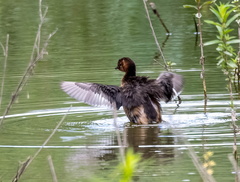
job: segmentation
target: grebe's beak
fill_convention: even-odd
[[[118,66],[114,69],[119,69],[119,66]]]

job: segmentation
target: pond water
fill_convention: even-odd
[[[5,119],[0,132],[0,181],[10,181],[16,174],[19,161],[25,161],[29,156],[33,156],[52,132],[67,111],[69,113],[57,131],[23,174],[20,181],[33,182],[52,181],[51,171],[48,162],[48,155],[52,158],[58,181],[115,181],[115,171],[119,163],[119,148],[116,132],[113,123],[113,112],[106,108],[98,108],[79,103],[60,90],[60,81],[92,82],[113,85],[120,85],[122,73],[114,69],[119,58],[127,56],[132,58],[137,63],[137,74],[155,78],[165,69],[154,61],[158,56],[158,51],[151,32],[142,1],[117,0],[113,2],[105,0],[93,0],[85,1],[81,0],[49,1],[45,0],[42,4],[48,6],[48,11],[41,35],[42,42],[47,39],[48,34],[58,28],[57,32],[50,41],[47,49],[48,53],[37,65],[33,75],[27,83]],[[180,107],[174,102],[166,104],[162,103],[164,122],[158,125],[140,126],[130,126],[129,122],[122,109],[118,111],[117,121],[121,136],[125,136],[128,147],[141,154],[144,164],[139,165],[134,175],[134,181],[173,181],[201,181],[201,177],[193,163],[190,153],[190,147],[202,163],[204,162],[203,154],[214,152],[209,160],[214,161],[215,165],[210,168],[216,181],[234,181],[236,176],[234,169],[228,157],[232,153],[234,140],[229,106],[230,102],[224,74],[216,67],[216,59],[215,46],[205,47],[208,100],[207,111],[204,115],[202,80],[200,79],[199,50],[195,45],[195,30],[193,20],[194,10],[184,9],[182,5],[193,3],[186,1],[169,1],[159,0],[155,2],[162,17],[171,33],[163,48],[166,59],[176,63],[172,70],[184,76],[185,84]],[[1,112],[3,112],[9,101],[28,64],[39,22],[38,11],[38,2],[29,0],[8,1],[0,0],[0,39],[3,44],[7,33],[9,37],[9,53]],[[155,15],[149,11],[160,45],[166,38],[165,32]],[[204,24],[204,41],[215,39],[215,28]],[[239,112],[240,102],[237,95],[234,95],[236,108]],[[205,7],[206,19],[212,17]]]

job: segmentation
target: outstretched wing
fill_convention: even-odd
[[[105,106],[109,107],[114,108],[116,103],[116,108],[118,109],[120,108],[122,104],[121,105],[120,87],[117,86],[105,85],[94,83],[87,83],[69,82],[65,82],[65,81],[61,83],[61,86],[62,90],[72,97],[81,102],[83,102],[93,106]]]
[[[183,88],[183,77],[180,75],[174,73],[168,72],[164,72],[163,74],[162,72],[156,80],[156,82],[159,86],[158,93],[158,98],[161,100],[165,100],[163,101],[167,102],[174,98],[172,97],[177,97],[181,92]]]

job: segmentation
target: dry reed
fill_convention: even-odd
[[[3,71],[1,86],[0,97],[0,108],[1,110],[2,103],[2,99],[3,95],[4,87],[6,72],[7,65],[8,55],[8,50],[9,38],[9,34],[7,34],[6,39],[5,48],[4,46],[1,42],[0,45],[1,45],[3,52],[4,56]]]
[[[51,155],[49,155],[47,159],[48,159],[49,166],[51,171],[53,182],[58,182],[57,176],[55,170]]]
[[[19,167],[16,174],[12,180],[12,182],[16,182],[19,181],[19,180],[21,176],[24,172],[27,166],[31,159],[31,157],[28,157],[26,161],[21,163],[20,165],[19,163]]]
[[[36,66],[37,62],[41,60],[45,54],[47,54],[46,48],[47,48],[49,41],[55,33],[56,33],[57,29],[50,34],[44,43],[42,47],[40,46],[41,30],[43,24],[45,20],[45,17],[47,13],[47,9],[49,9],[46,7],[44,12],[42,15],[42,0],[39,0],[39,13],[40,21],[36,37],[34,44],[33,49],[28,67],[27,68],[17,86],[4,112],[1,120],[0,121],[0,127],[1,127],[5,118],[19,94],[26,84],[28,80],[31,76],[33,71]]]

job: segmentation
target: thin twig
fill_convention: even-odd
[[[238,127],[236,123],[237,119],[236,116],[236,112],[234,106],[234,101],[233,94],[232,83],[231,76],[232,75],[228,74],[228,89],[230,94],[231,106],[231,113],[232,125],[233,129],[234,141],[233,150],[234,160],[235,158],[236,162],[238,162],[238,158],[237,137]]]
[[[164,65],[155,59],[153,59],[156,63],[163,67],[164,67]]]
[[[38,30],[36,35],[34,45],[32,50],[32,54],[31,55],[29,64],[32,64],[30,63],[34,60],[34,56],[36,53],[38,57],[40,50],[40,46],[41,30],[42,26],[44,22],[44,20],[42,12],[42,0],[39,0],[39,14],[40,22],[38,26]],[[45,12],[46,14],[48,9],[46,7]]]
[[[159,19],[161,24],[162,24],[166,31],[169,36],[170,32],[164,22],[160,16],[159,12],[157,10],[155,3],[152,2],[150,3],[149,4],[152,9],[155,15],[156,14],[158,18]]]
[[[238,45],[238,54],[237,59],[238,65],[237,72],[236,77],[237,75],[237,89],[239,96],[240,94],[240,42]],[[240,23],[238,20],[238,37],[240,40]]]
[[[202,80],[204,96],[204,113],[206,113],[207,101],[207,90],[205,76],[205,68],[204,63],[205,65],[205,59],[203,45],[203,40],[201,22],[201,8],[200,1],[198,1],[197,8],[198,8],[198,12],[197,12],[199,17],[198,18],[198,28],[199,32],[200,46],[201,55],[200,58],[200,63],[202,67],[201,74],[201,76],[200,76]]]
[[[41,30],[46,16],[48,11],[48,7],[46,6],[43,14],[42,11],[42,0],[39,0],[39,14],[40,22],[38,26],[38,29],[34,44],[30,60],[30,65],[32,60],[33,62],[34,58],[34,56],[36,53],[38,57],[40,53],[41,36]]]
[[[20,178],[22,174],[23,174],[26,169],[27,166],[30,161],[31,157],[28,157],[26,161],[20,164],[20,165],[16,174],[12,180],[12,182],[17,182]]]
[[[149,14],[148,9],[146,4],[146,0],[143,0],[144,5],[146,12],[148,21],[149,21],[150,28],[151,28],[154,39],[158,49],[164,62],[164,67],[168,72],[169,70],[169,69],[166,61],[161,48],[158,42],[154,29],[152,25],[152,24]]]
[[[55,170],[51,155],[48,156],[48,161],[50,168],[53,180],[53,182],[58,182],[58,181]]]
[[[49,141],[56,132],[57,130],[63,122],[64,121],[72,106],[70,106],[69,110],[68,110],[57,125],[49,136],[42,145],[39,149],[33,156],[33,157],[30,158],[28,162],[24,167],[24,172],[23,170],[20,176],[18,176],[18,178],[19,180],[21,176],[26,170],[32,162],[38,155],[44,147]],[[15,176],[13,182],[18,182],[15,180]]]
[[[42,6],[41,2],[43,1],[41,0],[39,0],[39,11],[40,21],[39,26],[34,44],[30,60],[29,64],[16,89],[12,96],[12,97],[5,111],[1,120],[0,121],[0,126],[1,126],[5,117],[8,113],[12,105],[18,96],[22,89],[25,85],[28,79],[36,65],[37,61],[38,61],[43,58],[43,55],[46,54],[46,48],[48,44],[49,39],[55,34],[57,30],[50,34],[43,47],[40,52],[40,43],[39,45],[40,40],[41,28],[44,21],[44,19],[47,13],[47,7],[45,10],[44,15],[42,15],[42,11],[41,10]],[[37,48],[37,56],[33,56],[35,55],[35,51]]]
[[[40,0],[39,3],[39,13],[40,19],[39,30],[41,30],[42,27],[45,20],[46,15],[48,11],[48,7],[46,6],[43,15],[42,12],[42,3],[41,5],[42,0]],[[37,41],[36,43],[37,57],[40,53],[41,39],[41,32],[42,31],[38,31]]]
[[[42,49],[41,50],[39,55],[33,60],[31,62],[27,68],[14,93],[13,94],[11,99],[5,110],[1,120],[0,121],[0,128],[2,124],[5,117],[8,113],[11,108],[11,107],[14,102],[25,85],[31,75],[32,72],[35,67],[37,62],[42,59],[43,55],[46,54],[46,48],[51,37],[56,33],[57,29],[55,31],[48,36],[48,38],[45,43]]]
[[[1,44],[3,51],[4,55],[5,59],[4,57],[3,70],[2,81],[1,85],[0,98],[0,108],[1,110],[2,100],[4,87],[5,79],[6,71],[8,56],[8,50],[9,38],[9,34],[7,34],[6,39],[6,43],[5,48],[1,42]]]

